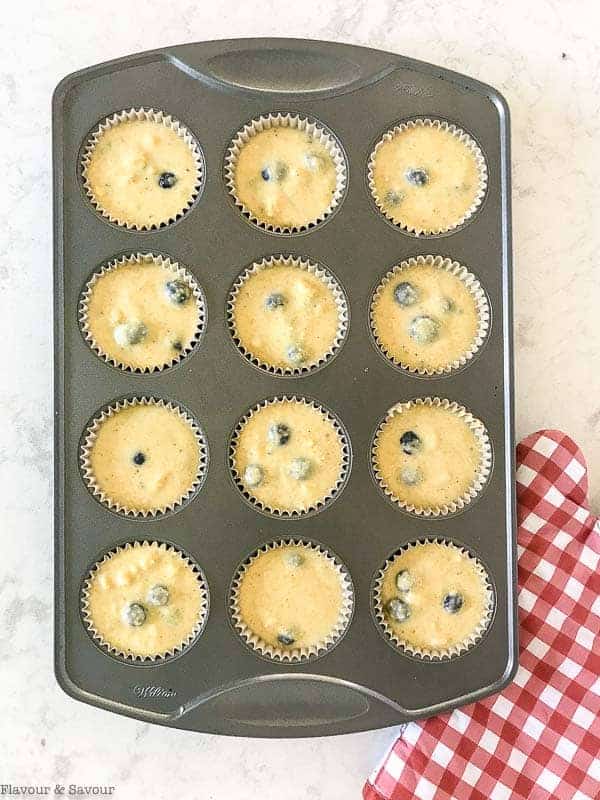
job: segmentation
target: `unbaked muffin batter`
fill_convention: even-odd
[[[262,640],[278,650],[317,647],[326,641],[340,621],[343,598],[341,575],[332,562],[323,554],[309,547],[290,545],[262,552],[245,570],[240,585],[238,599],[240,619],[250,631]]]
[[[453,545],[428,542],[407,549],[396,556],[386,569],[381,586],[381,607],[387,624],[401,642],[425,651],[445,651],[468,641],[479,627],[489,611],[490,597],[483,568],[468,553]]]
[[[336,188],[337,181],[335,164],[327,148],[310,134],[297,128],[276,126],[255,134],[243,146],[239,154],[235,168],[234,180],[236,197],[259,221],[278,227],[302,227],[321,218],[330,208]]]
[[[191,287],[184,277],[157,262],[130,260],[104,273],[92,283],[87,309],[87,332],[93,343],[110,358],[130,368],[151,369],[169,365],[191,346],[197,333],[199,321],[198,306]]]
[[[396,270],[394,275],[375,294],[371,309],[371,316],[373,331],[385,354],[393,360],[412,369],[433,371],[449,366],[471,349],[478,333],[479,317],[475,298],[461,279],[447,271],[432,264],[415,263]]]
[[[105,643],[126,655],[149,657],[162,655],[185,644],[200,622],[205,604],[198,575],[179,552],[156,543],[145,543],[121,549],[101,564],[92,572],[87,593],[88,605],[86,613],[90,627],[101,636]]]
[[[163,406],[139,404],[123,408],[108,416],[99,426],[89,452],[90,471],[93,483],[106,497],[107,501],[133,511],[162,511],[183,500],[195,484],[200,467],[200,452],[198,440],[191,426],[175,411]]]
[[[316,365],[334,347],[341,324],[340,315],[333,292],[326,282],[310,271],[297,266],[275,263],[253,273],[243,282],[235,299],[233,309],[233,323],[242,348],[268,366],[289,370]]]
[[[389,490],[394,498],[421,509],[443,507],[459,500],[473,484],[480,469],[482,460],[481,447],[474,432],[459,414],[443,407],[421,404],[405,408],[399,408],[383,424],[378,434],[374,450],[374,465],[385,488]]]
[[[468,213],[475,202],[479,193],[481,181],[480,170],[474,153],[466,143],[446,128],[435,126],[418,124],[401,129],[390,140],[386,140],[377,148],[373,165],[373,180],[376,199],[387,215],[395,222],[411,230],[434,233],[448,230],[459,224]]]
[[[245,490],[262,505],[272,511],[303,512],[313,508],[330,496],[342,476],[343,462],[343,446],[341,436],[327,416],[317,408],[299,401],[286,399],[265,406],[253,412],[244,423],[238,437],[233,456],[234,469]]]
[[[83,174],[95,203],[114,221],[140,228],[147,228],[169,222],[185,210],[193,199],[199,179],[197,164],[191,148],[181,136],[163,123],[149,119],[121,121],[103,132],[91,153],[90,160]]]

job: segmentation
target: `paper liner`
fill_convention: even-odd
[[[187,128],[176,119],[162,111],[140,107],[116,112],[105,118],[89,136],[84,146],[81,158],[81,176],[84,190],[94,209],[103,217],[112,223],[130,230],[142,231],[163,228],[174,223],[181,218],[191,209],[200,193],[204,178],[204,159],[197,141]],[[101,206],[95,198],[88,180],[87,171],[95,148],[105,131],[123,122],[146,119],[163,125],[174,131],[189,147],[193,155],[197,172],[197,176],[194,190],[187,203],[176,215],[159,223],[139,226],[124,219],[117,218]]]
[[[204,333],[206,322],[206,305],[203,292],[191,272],[176,262],[167,257],[148,252],[144,253],[138,252],[130,255],[118,257],[103,265],[99,271],[95,272],[85,286],[80,299],[78,312],[80,328],[86,341],[94,352],[107,363],[114,367],[133,374],[156,373],[173,366],[181,361],[193,351]],[[197,311],[197,327],[193,338],[181,352],[174,351],[175,355],[171,360],[160,365],[141,367],[132,367],[106,353],[94,339],[89,323],[88,310],[89,304],[95,284],[106,274],[116,270],[125,265],[135,263],[153,263],[170,270],[175,278],[181,279],[191,288]]]
[[[129,662],[150,662],[155,663],[178,655],[186,649],[201,635],[208,617],[209,605],[209,594],[208,585],[201,569],[190,557],[174,546],[167,543],[153,540],[135,540],[113,548],[104,555],[89,571],[87,577],[83,583],[81,593],[81,613],[84,624],[92,639],[104,650],[111,655]],[[158,548],[162,550],[178,554],[194,573],[198,582],[200,595],[200,613],[195,625],[185,640],[172,649],[161,652],[151,656],[127,653],[115,647],[109,642],[95,629],[93,620],[90,613],[89,596],[90,589],[98,569],[120,552],[137,548]]]
[[[490,325],[490,308],[487,297],[478,279],[463,266],[456,261],[439,256],[427,255],[405,260],[388,271],[377,287],[371,300],[369,316],[372,335],[382,354],[397,367],[410,373],[428,377],[446,375],[465,366],[481,348],[487,337]],[[433,266],[455,276],[463,282],[473,297],[477,308],[478,318],[478,325],[476,334],[470,347],[460,357],[441,367],[435,368],[417,368],[402,361],[389,351],[377,336],[374,321],[374,310],[375,302],[390,282],[398,278],[403,270],[418,265]]]
[[[486,193],[488,178],[487,165],[483,154],[479,146],[472,137],[459,127],[444,120],[425,118],[417,118],[402,123],[387,131],[377,143],[369,158],[367,170],[367,179],[370,190],[377,207],[387,220],[395,226],[408,233],[418,236],[440,235],[455,230],[464,224],[473,216],[480,206]],[[479,173],[479,183],[474,201],[466,213],[453,224],[444,228],[418,229],[395,220],[385,209],[377,193],[374,180],[374,166],[377,153],[382,144],[391,140],[404,131],[418,126],[425,127],[434,127],[448,132],[457,137],[474,155]]]
[[[102,408],[88,425],[82,439],[80,450],[80,467],[85,484],[94,497],[111,511],[125,516],[139,518],[155,518],[178,509],[200,489],[206,475],[208,463],[208,447],[204,433],[188,412],[172,401],[143,396],[142,397],[126,398],[116,401]],[[179,416],[193,431],[198,447],[198,472],[189,490],[175,502],[168,505],[147,510],[141,510],[128,507],[113,500],[96,484],[91,465],[90,457],[98,431],[105,420],[123,409],[139,405],[154,405],[166,408]]]
[[[371,444],[371,468],[375,480],[387,498],[402,510],[417,516],[432,517],[440,517],[459,512],[472,502],[482,490],[487,482],[492,466],[492,448],[488,433],[483,423],[475,417],[463,406],[455,402],[437,397],[427,397],[398,403],[391,407],[377,428]],[[416,405],[424,405],[443,408],[461,417],[474,434],[478,442],[481,454],[480,467],[471,485],[463,495],[451,503],[440,506],[432,506],[420,507],[406,502],[397,497],[385,483],[376,463],[376,449],[380,433],[389,420],[397,414]]]
[[[339,283],[325,267],[310,261],[289,255],[278,255],[263,259],[259,262],[255,262],[238,276],[229,294],[227,304],[227,316],[230,332],[235,344],[244,357],[252,364],[264,371],[278,376],[299,376],[311,373],[322,367],[339,351],[347,335],[349,320],[348,304],[344,293]],[[300,367],[283,368],[266,363],[246,348],[239,337],[235,322],[235,304],[241,288],[250,277],[268,268],[277,265],[292,266],[316,276],[329,288],[334,298],[338,311],[338,330],[336,336],[329,349],[319,358]]]
[[[301,538],[289,538],[272,541],[264,544],[252,553],[238,566],[230,587],[229,613],[232,626],[247,646],[263,658],[284,663],[295,663],[311,661],[323,656],[334,648],[344,636],[352,619],[354,607],[354,590],[350,574],[346,567],[336,555],[316,542]],[[249,629],[242,618],[239,606],[239,592],[246,569],[264,553],[276,549],[296,545],[322,554],[335,568],[338,573],[343,594],[338,623],[325,640],[309,647],[295,648],[278,648],[264,641]]]
[[[257,226],[272,233],[286,235],[299,233],[313,228],[326,220],[340,204],[346,189],[347,179],[347,165],[341,146],[332,133],[320,123],[308,118],[289,113],[282,113],[264,115],[250,121],[236,134],[227,151],[224,164],[224,177],[227,188],[236,206],[248,220]],[[320,216],[306,224],[299,226],[278,226],[259,219],[237,197],[235,183],[235,173],[238,157],[245,144],[258,133],[278,126],[295,128],[309,133],[327,149],[333,161],[336,171],[337,185],[329,205]]]
[[[494,610],[494,592],[487,572],[482,564],[466,547],[456,544],[448,539],[435,537],[421,539],[407,544],[399,548],[387,558],[383,565],[377,572],[372,582],[371,601],[373,614],[385,639],[400,652],[416,658],[433,661],[443,661],[451,659],[468,651],[478,644],[488,629],[492,619]],[[430,650],[417,647],[401,639],[395,631],[388,623],[382,604],[381,591],[385,573],[399,554],[431,543],[442,545],[459,551],[469,558],[474,565],[481,578],[486,602],[486,608],[480,622],[469,637],[445,650],[434,649]]]
[[[304,517],[321,511],[337,498],[345,485],[350,471],[351,453],[350,440],[341,422],[334,414],[319,403],[308,398],[294,395],[289,396],[284,395],[265,399],[249,410],[237,423],[230,440],[228,451],[228,459],[231,474],[235,484],[245,499],[253,506],[264,514],[280,518],[293,518]],[[240,475],[235,467],[234,458],[240,435],[247,421],[256,413],[267,406],[277,404],[286,401],[301,403],[317,410],[331,423],[338,434],[341,446],[342,463],[339,477],[327,496],[322,500],[302,511],[295,510],[291,511],[265,505],[246,490]]]

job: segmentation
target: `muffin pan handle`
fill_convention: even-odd
[[[235,90],[269,92],[274,94],[309,93],[312,97],[326,92],[328,96],[349,92],[380,79],[398,67],[391,61],[388,54],[354,49],[350,52],[346,46],[316,41],[306,41],[291,39],[271,39],[267,49],[263,40],[241,39],[195,44],[177,48],[177,54],[169,54],[169,58],[177,67],[198,80],[227,86]]]

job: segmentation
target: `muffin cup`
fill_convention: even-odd
[[[169,368],[180,362],[192,352],[199,342],[204,332],[206,324],[206,305],[204,296],[200,287],[192,273],[178,263],[165,256],[138,252],[130,255],[125,255],[114,259],[102,266],[100,270],[96,271],[88,281],[82,293],[79,305],[79,322],[82,333],[89,346],[100,358],[113,367],[132,374],[138,374],[157,373]],[[128,264],[141,264],[144,263],[153,263],[171,271],[174,277],[182,280],[191,288],[197,311],[198,320],[196,330],[192,341],[180,352],[175,351],[176,355],[169,361],[161,365],[145,367],[132,367],[114,358],[104,351],[94,338],[90,329],[88,312],[90,299],[95,285],[101,277]]]
[[[296,234],[309,230],[322,223],[331,216],[341,202],[345,192],[347,183],[347,165],[341,146],[331,132],[318,122],[295,114],[285,113],[263,115],[247,123],[236,135],[230,145],[225,157],[224,168],[224,177],[227,188],[236,206],[247,219],[255,225],[272,233],[284,235]],[[289,127],[308,132],[325,147],[331,156],[336,172],[336,188],[329,205],[320,216],[301,226],[277,226],[258,218],[238,198],[235,185],[235,175],[238,158],[243,146],[256,134],[275,127]]]
[[[81,157],[81,178],[85,194],[95,210],[104,218],[114,224],[135,231],[144,231],[160,229],[172,224],[182,218],[193,206],[200,193],[204,177],[204,161],[202,152],[195,138],[185,126],[177,120],[159,110],[141,108],[137,109],[133,108],[115,113],[105,118],[92,132],[85,143]],[[194,159],[197,173],[195,187],[184,208],[174,216],[157,224],[145,225],[141,226],[116,217],[100,205],[94,196],[92,188],[89,183],[87,171],[95,148],[104,133],[109,129],[121,123],[136,120],[148,120],[161,124],[175,132],[189,147]]]
[[[231,625],[247,646],[264,659],[286,663],[299,663],[314,660],[323,656],[332,650],[344,636],[351,622],[354,606],[354,592],[350,573],[337,556],[316,542],[300,538],[288,538],[265,543],[254,551],[238,566],[230,587],[229,612]],[[328,636],[321,642],[309,647],[283,649],[267,643],[251,631],[242,619],[239,604],[239,591],[246,569],[264,553],[287,546],[300,546],[319,553],[326,558],[338,573],[343,595],[339,620]]]
[[[206,476],[208,464],[208,448],[204,434],[192,416],[180,406],[172,401],[143,396],[142,397],[126,398],[114,402],[101,409],[88,425],[83,435],[80,448],[80,468],[85,484],[95,499],[111,511],[124,516],[141,519],[153,519],[178,510],[198,492]],[[105,420],[124,409],[140,405],[147,406],[153,405],[166,408],[175,413],[188,425],[194,434],[198,447],[198,471],[193,483],[185,494],[176,501],[166,506],[142,510],[128,507],[116,502],[106,494],[96,482],[91,466],[90,456],[98,431]]]
[[[400,509],[416,516],[431,517],[435,518],[450,515],[460,512],[478,496],[485,486],[491,472],[492,464],[492,446],[486,429],[483,423],[475,417],[464,407],[455,402],[435,397],[425,397],[406,402],[397,403],[387,412],[384,418],[379,424],[373,438],[371,446],[371,468],[374,479],[386,497]],[[475,436],[479,445],[481,456],[479,469],[472,483],[462,496],[450,503],[439,506],[430,506],[424,507],[416,506],[400,499],[386,486],[376,464],[375,453],[380,433],[387,422],[397,414],[416,405],[422,405],[443,408],[461,417],[471,430]]]
[[[494,592],[487,571],[479,560],[465,547],[444,538],[425,538],[409,543],[399,548],[391,554],[374,576],[371,589],[371,602],[373,615],[381,632],[389,643],[402,654],[425,660],[436,661],[449,660],[470,650],[479,643],[487,631],[493,618],[494,608]],[[486,603],[486,607],[480,622],[471,634],[461,642],[452,646],[445,650],[435,649],[430,650],[414,646],[400,638],[388,623],[383,609],[381,593],[384,577],[387,569],[393,564],[395,557],[404,552],[432,543],[454,549],[466,555],[474,563],[482,581]]]
[[[252,507],[269,516],[280,518],[292,519],[308,516],[319,512],[328,506],[339,496],[347,481],[350,472],[351,458],[351,449],[350,440],[339,419],[331,412],[319,403],[306,397],[293,395],[289,396],[284,395],[265,399],[249,410],[237,423],[230,439],[228,460],[230,469],[230,473],[236,486],[244,498]],[[265,505],[246,490],[240,475],[235,467],[235,462],[234,458],[240,435],[245,425],[253,415],[269,405],[274,405],[283,401],[297,402],[316,409],[333,425],[340,439],[342,456],[342,463],[339,477],[327,496],[317,503],[302,511],[281,509]]]
[[[201,635],[208,617],[209,605],[209,592],[207,583],[203,573],[197,563],[179,549],[169,543],[152,540],[135,540],[115,547],[110,550],[98,561],[92,566],[83,582],[81,592],[81,614],[84,625],[92,639],[102,650],[115,657],[129,662],[146,663],[154,663],[170,659],[180,654],[185,650]],[[185,640],[172,649],[161,652],[151,656],[127,653],[115,647],[109,642],[95,629],[93,620],[90,615],[89,594],[95,572],[105,563],[110,561],[112,557],[125,550],[156,547],[169,552],[177,553],[195,574],[199,586],[201,607],[197,622]]]
[[[434,236],[449,233],[464,225],[467,221],[471,219],[482,203],[487,189],[488,173],[485,158],[481,149],[472,137],[459,127],[444,120],[425,118],[417,118],[400,123],[386,132],[376,144],[369,158],[367,170],[367,180],[373,198],[378,209],[388,221],[405,232],[417,236]],[[471,151],[475,159],[479,175],[479,182],[475,199],[465,214],[453,224],[444,228],[418,229],[395,220],[385,209],[377,193],[374,180],[374,166],[377,153],[382,144],[391,140],[397,135],[408,129],[419,127],[431,127],[446,131],[455,136]]]
[[[409,373],[423,377],[438,377],[462,369],[479,351],[483,345],[489,332],[491,315],[489,303],[486,294],[477,278],[463,266],[456,261],[439,256],[425,255],[414,258],[410,258],[395,266],[387,272],[374,291],[370,305],[369,317],[372,336],[378,348],[385,358],[395,366]],[[471,294],[476,304],[478,316],[478,325],[476,334],[470,347],[460,357],[445,365],[434,369],[430,368],[416,368],[405,363],[389,352],[376,334],[374,322],[374,304],[388,284],[393,280],[401,276],[403,270],[418,265],[433,266],[455,276],[462,281]]]
[[[259,262],[255,262],[240,274],[233,285],[227,300],[227,316],[230,332],[234,343],[243,356],[254,366],[271,374],[286,377],[304,376],[318,370],[330,361],[337,353],[343,344],[347,334],[349,322],[349,311],[346,297],[339,283],[328,270],[313,262],[289,255],[278,255],[263,259]],[[320,358],[302,366],[285,368],[268,364],[244,347],[239,337],[235,323],[235,305],[241,289],[249,278],[265,269],[276,265],[291,266],[309,273],[320,279],[333,295],[338,311],[338,330],[331,346]]]

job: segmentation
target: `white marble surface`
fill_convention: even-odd
[[[451,2],[382,0],[210,2],[135,0],[99,3],[82,0],[4,4],[0,73],[0,134],[2,159],[0,293],[0,336],[5,366],[0,378],[0,533],[3,544],[0,562],[0,783],[99,783],[117,786],[114,797],[131,799],[175,797],[214,800],[255,798],[292,800],[358,798],[365,777],[395,733],[388,731],[322,740],[278,741],[233,740],[161,729],[116,716],[70,701],[55,684],[51,665],[51,329],[50,94],[64,74],[106,59],[167,44],[238,35],[292,35],[346,41],[400,52],[479,77],[502,90],[512,107],[514,171],[514,243],[516,279],[517,429],[519,436],[542,426],[560,426],[577,438],[589,459],[595,508],[600,507],[600,351],[598,333],[600,298],[600,47],[597,34],[600,13],[594,0],[506,0],[502,3],[471,0]]]

